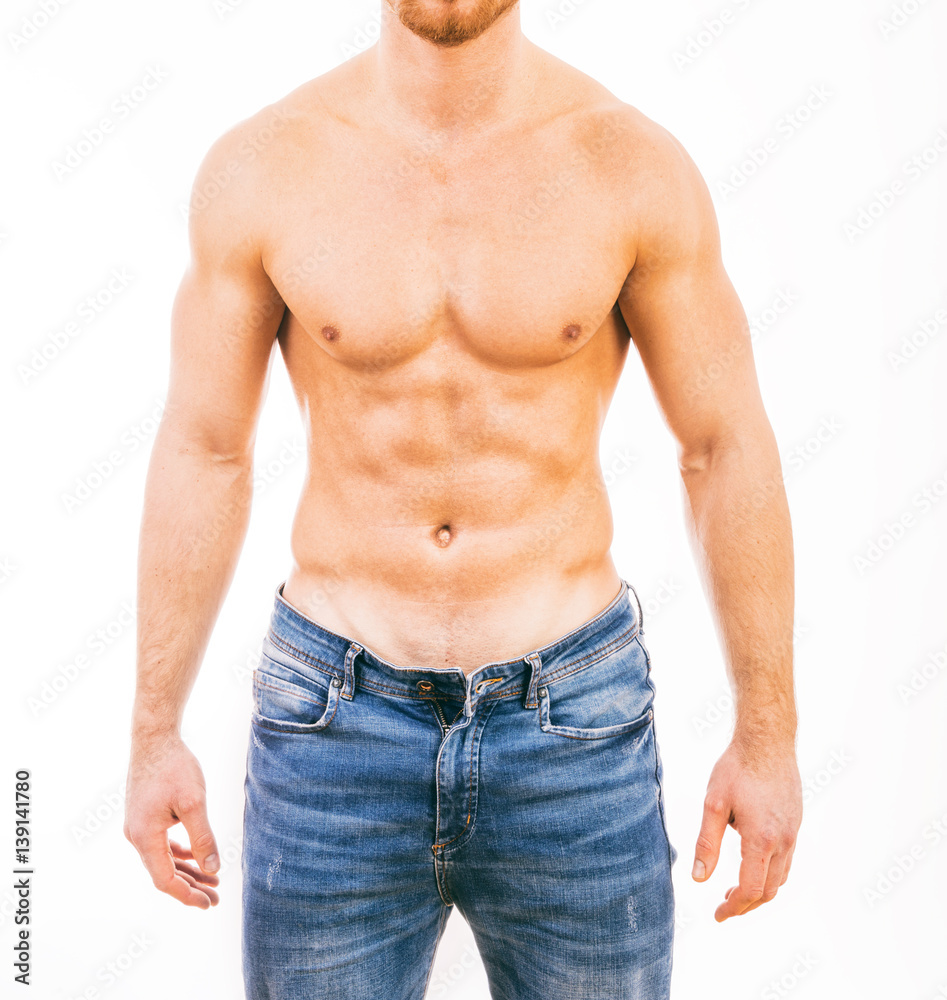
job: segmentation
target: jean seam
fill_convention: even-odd
[[[618,652],[637,638],[638,631],[636,625],[632,627],[606,643],[582,657],[564,664],[549,674],[541,675],[538,682],[542,685],[546,685],[586,669],[605,658]]]
[[[544,728],[540,727],[542,732],[552,735],[556,735],[578,740],[588,741],[593,740],[610,739],[626,735],[646,726],[653,718],[653,709],[649,707],[641,716],[622,725],[628,728],[622,728],[617,732],[606,735],[598,735],[580,736],[562,731],[568,727],[559,727],[553,726]],[[575,729],[576,732],[596,732],[593,730]]]
[[[258,679],[255,682],[258,686],[282,693],[290,694],[311,704],[320,705],[324,706],[326,702],[320,702],[297,693],[289,688],[282,688],[272,684],[267,683]]]
[[[270,640],[274,645],[292,658],[296,659],[303,663],[320,669],[324,668],[332,676],[338,676],[332,665],[297,648],[277,633],[271,632],[269,636]]]
[[[670,837],[666,821],[663,783],[659,774],[659,765],[657,736],[653,718],[652,719],[652,737],[654,760],[654,773],[658,796],[658,809],[666,841],[669,872],[673,869],[673,862]],[[648,672],[646,681],[651,691],[653,700],[656,694],[655,688],[651,678],[651,663],[650,658],[639,637],[638,642],[646,656],[648,664]]]
[[[327,716],[328,706],[327,702],[322,716],[316,723],[293,723],[282,720],[270,719],[258,711],[254,712],[252,721],[263,728],[276,732],[300,735],[305,735],[325,730],[331,723],[338,710],[340,699],[337,698],[330,715]]]
[[[616,607],[624,594],[627,596],[629,588],[624,580],[625,586],[621,587],[609,604],[594,616],[571,631],[533,652],[543,653],[585,630],[594,631],[593,626]],[[307,664],[324,667],[334,676],[332,665],[298,648],[271,627],[266,635],[279,648],[289,655]],[[300,613],[279,594],[281,600],[287,611],[301,617],[303,621],[310,625],[315,625],[320,631],[339,638],[346,639],[346,637],[328,630],[307,618],[298,614]],[[502,667],[518,664],[523,658],[517,657],[509,660],[482,665]],[[595,656],[601,649],[596,649],[579,659],[563,665],[563,670],[591,656]],[[637,620],[630,631],[638,631],[641,623]],[[382,657],[377,658],[386,663]]]

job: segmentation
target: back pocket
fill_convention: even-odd
[[[549,734],[583,740],[603,739],[625,734],[647,725],[652,719],[653,690],[648,679],[648,659],[637,640],[633,639],[588,666],[570,672],[549,682],[541,682],[538,690],[540,729]]]
[[[337,710],[341,686],[341,679],[297,659],[278,647],[266,636],[260,662],[253,675],[253,706],[252,717],[255,724],[267,729],[288,733],[311,733],[325,729],[331,722]]]

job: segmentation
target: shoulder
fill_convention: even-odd
[[[188,225],[192,243],[216,244],[218,252],[223,252],[223,244],[259,249],[270,235],[285,193],[294,189],[294,175],[308,159],[303,152],[331,128],[331,115],[321,96],[321,80],[309,82],[234,124],[212,142],[198,166],[192,186],[188,215]]]
[[[672,132],[631,105],[616,100],[596,112],[602,133],[609,138],[603,156],[603,166],[619,217],[623,220],[636,251],[636,261],[713,252],[720,237],[712,196],[699,168],[685,146]]]
[[[567,108],[571,142],[578,158],[596,179],[631,250],[631,260],[639,260],[650,254],[682,254],[713,246],[718,237],[716,217],[709,189],[697,165],[681,141],[672,132],[633,105],[618,98],[601,83],[554,57],[549,66],[563,93],[569,93]]]

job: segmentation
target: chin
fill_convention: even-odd
[[[444,47],[452,47],[463,44],[481,35],[517,4],[519,0],[385,0],[402,24],[415,34],[434,44]]]

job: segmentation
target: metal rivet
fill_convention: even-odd
[[[538,693],[542,696],[546,696],[547,694],[547,688],[545,687],[540,687]]]
[[[334,677],[331,682],[332,686],[335,687],[340,687],[342,682],[339,678],[335,677]]]

